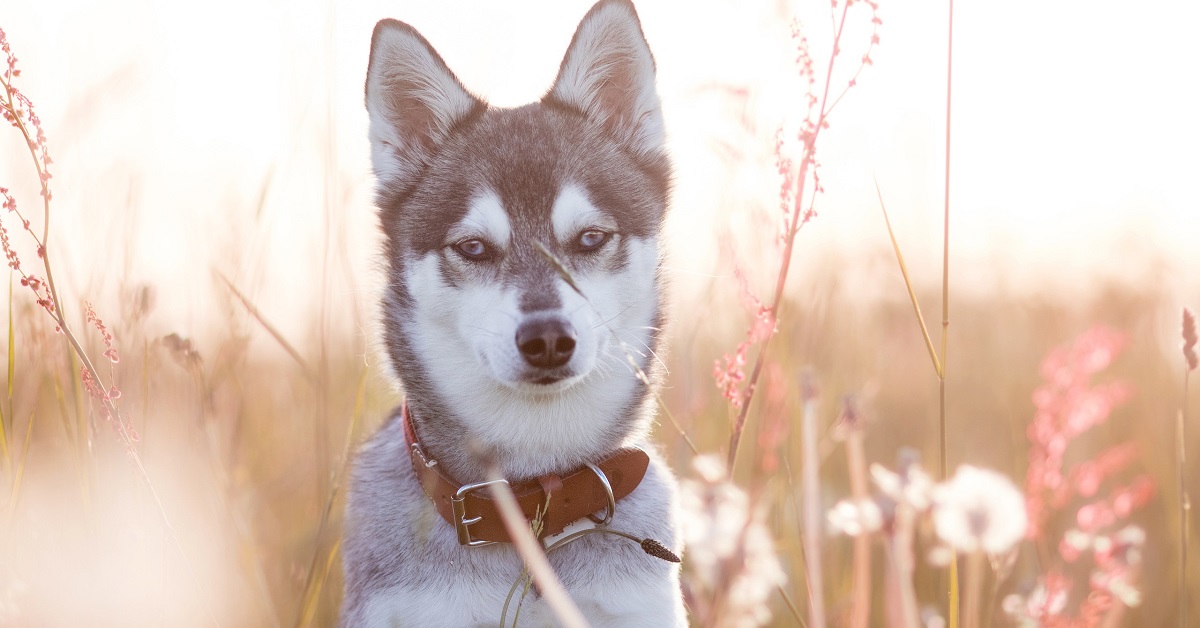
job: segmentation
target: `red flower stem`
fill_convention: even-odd
[[[792,187],[795,191],[792,215],[781,256],[780,266],[769,312],[772,323],[776,325],[791,262],[795,239],[801,225],[800,218],[803,201],[804,186],[810,164],[814,158],[817,138],[826,121],[830,85],[849,6],[848,2],[844,6],[829,60],[819,115],[811,134],[805,136],[803,153],[799,174]],[[750,376],[747,382],[730,441],[727,467],[732,478],[741,437],[757,384],[765,363],[768,349],[775,332],[773,327],[761,344]]]

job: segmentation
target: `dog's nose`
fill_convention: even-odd
[[[515,342],[525,361],[531,366],[548,369],[562,366],[570,360],[576,344],[576,334],[571,324],[561,317],[555,316],[543,318],[535,318],[522,323],[517,330]]]

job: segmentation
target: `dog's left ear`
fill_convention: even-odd
[[[578,110],[607,129],[619,141],[636,154],[650,156],[660,152],[664,142],[663,121],[659,99],[655,87],[655,63],[646,41],[635,9],[629,0],[601,0],[583,18],[563,59],[556,82],[543,101],[556,102]]]

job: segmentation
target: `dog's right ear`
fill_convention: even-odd
[[[455,124],[486,105],[467,91],[424,37],[408,24],[386,18],[377,24],[373,32],[365,91],[365,99],[370,121],[369,134],[373,167],[381,187],[391,183],[407,186],[439,144],[445,139]]]

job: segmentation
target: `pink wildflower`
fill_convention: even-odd
[[[1126,485],[1110,488],[1106,495],[1100,494],[1105,483],[1129,466],[1137,456],[1137,446],[1129,442],[1109,448],[1068,470],[1064,465],[1068,448],[1082,433],[1106,421],[1115,408],[1130,396],[1130,388],[1122,382],[1092,384],[1092,377],[1113,363],[1125,344],[1123,334],[1101,326],[1084,333],[1071,345],[1052,350],[1040,366],[1044,382],[1034,393],[1035,416],[1027,431],[1031,444],[1025,496],[1030,518],[1026,536],[1042,542],[1050,541],[1047,530],[1072,502],[1080,498],[1091,500],[1075,509],[1069,528],[1056,543],[1062,562],[1083,569],[1090,561],[1089,590],[1073,613],[1067,603],[1073,578],[1053,565],[1040,580],[1039,588],[1027,597],[1011,596],[1004,601],[1005,610],[1022,624],[1056,627],[1097,626],[1117,601],[1131,607],[1140,600],[1131,568],[1136,563],[1141,542],[1134,527],[1114,534],[1112,530],[1153,497],[1157,488],[1147,475],[1138,476]]]

